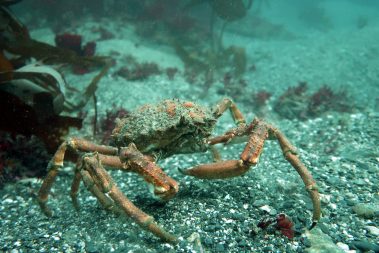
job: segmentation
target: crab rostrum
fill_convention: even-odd
[[[299,159],[295,148],[278,129],[262,120],[256,118],[248,125],[241,112],[230,99],[224,98],[213,108],[203,107],[192,102],[181,101],[176,99],[166,100],[154,105],[145,105],[128,114],[125,118],[119,119],[112,135],[112,142],[110,146],[100,145],[78,138],[71,138],[65,141],[58,149],[48,166],[48,173],[39,191],[38,199],[43,212],[50,217],[52,213],[46,204],[48,196],[59,170],[63,165],[66,149],[69,148],[82,154],[75,170],[75,174],[71,188],[71,196],[74,206],[78,208],[77,195],[81,179],[89,191],[97,198],[104,208],[126,214],[136,221],[140,226],[166,241],[171,242],[176,242],[177,238],[166,231],[155,222],[153,218],[134,205],[118,188],[105,168],[139,173],[152,188],[154,195],[163,200],[170,200],[178,191],[178,185],[175,180],[166,175],[156,163],[157,159],[162,159],[175,154],[185,154],[212,150],[215,162],[196,166],[187,170],[180,170],[183,174],[205,179],[219,179],[235,177],[242,175],[248,171],[250,167],[256,165],[263,148],[266,139],[276,139],[281,147],[284,157],[295,169],[302,179],[313,203],[313,221],[311,227],[315,226],[320,218],[321,210],[318,190],[316,184],[307,168]],[[246,145],[239,157],[234,160],[222,161],[214,145],[220,143],[229,144],[246,141]],[[218,118],[228,109],[232,114],[236,127],[219,136],[214,137],[210,136]]]

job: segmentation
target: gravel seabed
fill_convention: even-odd
[[[245,76],[249,84],[245,94],[264,88],[273,92],[274,96],[271,101],[289,87],[296,85],[300,81],[307,81],[313,91],[324,84],[347,90],[360,109],[351,114],[330,112],[318,118],[302,121],[279,118],[268,105],[266,118],[282,130],[298,149],[302,160],[309,168],[318,184],[322,198],[323,217],[318,227],[310,232],[305,229],[310,223],[312,206],[299,176],[283,158],[279,147],[275,141],[268,141],[259,164],[242,177],[226,180],[201,180],[181,175],[177,169],[189,167],[210,161],[210,154],[178,155],[159,161],[159,165],[180,184],[180,190],[177,196],[168,203],[162,204],[153,199],[142,179],[135,175],[118,172],[110,173],[125,194],[140,208],[151,215],[165,228],[179,237],[180,242],[176,245],[163,243],[149,233],[144,231],[129,218],[118,217],[103,210],[82,184],[79,197],[81,204],[81,211],[77,213],[70,202],[69,192],[73,173],[73,164],[66,163],[53,188],[49,203],[54,212],[53,218],[44,217],[34,199],[42,180],[26,179],[6,186],[0,190],[0,251],[9,252],[305,252],[379,252],[379,107],[378,103],[379,85],[379,29],[376,23],[353,32],[341,30],[324,33],[315,31],[290,41],[282,40],[252,40],[242,36],[233,35],[233,40],[226,38],[225,43],[245,44],[249,61],[256,65],[257,70]],[[189,84],[178,74],[172,82],[164,75],[152,77],[145,81],[129,82],[112,74],[123,64],[123,56],[131,54],[140,59],[159,63],[163,67],[175,66],[183,69],[182,63],[168,47],[151,44],[133,36],[130,27],[124,27],[116,20],[107,20],[110,28],[119,26],[116,38],[97,43],[97,53],[104,56],[117,49],[120,53],[117,64],[101,82],[97,94],[100,114],[104,114],[112,104],[130,109],[145,103],[153,103],[165,98],[178,98],[195,101],[210,106],[223,97],[216,92],[222,87],[221,82],[216,82],[204,97],[202,87]],[[266,216],[272,217],[283,212],[294,221],[297,233],[293,240],[289,240],[278,233],[256,229],[257,223]],[[219,146],[224,159],[236,159],[244,145]],[[53,42],[54,35],[50,29],[31,30],[31,36],[47,42]],[[220,134],[233,126],[231,117],[223,116],[215,132]],[[254,109],[246,103],[239,105],[249,121],[254,117]],[[89,22],[76,30],[91,39],[90,27],[94,24]],[[91,135],[91,128],[87,127],[78,132],[73,131],[71,135],[85,137]],[[93,106],[89,103],[85,109],[93,114]],[[78,77],[68,77],[68,81],[75,81]]]

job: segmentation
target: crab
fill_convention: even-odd
[[[183,174],[203,179],[224,179],[243,175],[253,166],[257,164],[266,139],[276,139],[279,144],[285,158],[295,169],[302,179],[313,203],[312,229],[320,219],[321,211],[319,193],[316,184],[307,168],[299,159],[295,148],[284,135],[275,127],[258,118],[254,118],[251,123],[247,124],[244,117],[233,101],[225,97],[212,108],[204,107],[193,102],[183,101],[176,99],[165,100],[154,105],[147,104],[130,113],[124,118],[117,120],[115,128],[112,133],[112,140],[110,146],[96,144],[81,138],[71,138],[62,143],[48,165],[48,173],[42,184],[38,194],[38,201],[42,210],[47,216],[51,216],[52,212],[47,205],[48,196],[59,171],[63,164],[65,153],[68,148],[82,154],[79,159],[75,171],[70,193],[74,206],[78,208],[77,196],[81,180],[85,186],[98,200],[105,209],[125,214],[130,217],[143,228],[167,242],[175,243],[178,239],[159,225],[153,218],[134,205],[117,186],[105,168],[137,173],[148,183],[156,197],[164,201],[171,199],[178,191],[178,183],[167,175],[163,171],[156,163],[159,159],[163,159],[176,154],[186,154],[210,150],[214,158],[213,163],[199,165],[186,170],[179,169]],[[220,143],[226,144],[248,142],[238,158],[234,160],[222,160],[214,145]],[[212,137],[212,132],[219,117],[225,113],[228,109],[234,120],[236,127],[219,136]]]

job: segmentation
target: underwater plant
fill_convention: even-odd
[[[202,84],[206,83],[208,85],[201,85],[204,87],[208,87],[206,91],[216,78],[218,76],[232,75],[232,79],[239,81],[246,70],[247,60],[245,49],[243,47],[231,46],[225,49],[221,49],[215,52],[212,48],[207,48],[200,52],[198,48],[188,47],[174,41],[173,46],[178,56],[185,63],[185,72],[191,83],[193,83],[199,79]],[[226,93],[228,95],[232,94]]]
[[[247,12],[250,8],[252,6],[253,0],[249,0],[245,1],[241,0],[205,0],[207,1],[201,0],[191,0],[190,2],[185,5],[184,9],[187,9],[200,4],[207,3],[210,5],[214,13],[220,18],[225,21],[230,22],[235,21],[244,17],[247,13]]]
[[[116,125],[117,119],[123,118],[127,116],[129,112],[126,109],[117,107],[114,104],[111,109],[107,110],[106,113],[105,117],[101,118],[99,124],[100,130],[98,133],[100,136],[102,145],[103,144],[107,144],[109,143],[111,138],[112,132]]]
[[[83,47],[82,42],[82,37],[83,36],[75,34],[65,33],[64,34],[60,34],[55,36],[55,43],[57,47],[74,51],[77,55],[85,57],[90,57],[95,55],[96,45],[95,41],[87,42]]]
[[[7,8],[0,6],[0,20],[4,21],[0,28],[0,51],[4,51],[13,55],[13,58],[19,58],[25,63],[26,60],[33,59],[40,61],[46,64],[68,64],[85,68],[100,68],[105,69],[109,68],[110,60],[108,57],[92,56],[87,56],[79,54],[70,48],[62,48],[38,41],[30,37],[27,27],[18,20]],[[94,54],[94,43],[88,45],[88,48],[83,50],[75,49],[83,52],[87,51],[87,54],[91,54],[91,50]],[[79,40],[77,36],[75,40]]]
[[[2,119],[0,122],[0,130],[13,134],[13,135],[36,136],[44,143],[49,152],[53,152],[68,132],[70,127],[81,128],[82,124],[82,119],[80,118],[60,115],[54,111],[54,103],[53,96],[48,93],[41,93],[33,95],[33,105],[28,104],[18,96],[6,91],[0,89],[0,105],[2,113]]]
[[[181,40],[173,38],[171,44],[179,57],[185,65],[185,71],[187,79],[190,83],[200,82],[206,93],[215,80],[221,77],[226,73],[234,75],[232,79],[239,80],[246,71],[247,60],[245,48],[240,46],[232,45],[224,47],[222,39],[225,28],[228,23],[233,22],[244,17],[252,4],[250,0],[245,2],[241,0],[225,1],[226,0],[215,1],[211,0],[207,1],[192,0],[183,7],[183,11],[187,12],[190,8],[203,3],[210,4],[212,11],[209,18],[210,22],[209,34],[206,41],[202,40],[195,43],[187,43]],[[214,30],[215,15],[221,19],[224,23],[221,28],[219,35],[216,37]],[[234,97],[233,95],[226,92],[226,95]]]
[[[0,189],[6,184],[21,179],[29,177],[35,177],[42,178],[46,173],[46,169],[45,169],[51,155],[44,144],[40,139],[35,136],[26,136],[18,134],[11,134],[7,132],[0,131]]]
[[[290,87],[275,101],[273,109],[281,116],[290,119],[298,118],[299,119],[304,120],[308,118],[312,118],[317,117],[329,111],[346,112],[352,112],[354,108],[354,103],[349,98],[345,91],[337,92],[333,91],[330,87],[324,85],[312,94],[307,93],[308,88],[306,82],[300,82],[296,87]]]
[[[135,62],[134,64],[130,64],[130,66],[125,66],[116,71],[115,74],[124,78],[127,80],[131,81],[144,80],[150,77],[151,76],[161,74],[161,71],[156,63],[147,62],[141,63],[139,63]]]
[[[278,215],[276,216],[278,217],[271,219],[267,219],[267,218],[260,221],[257,225],[257,227],[261,228],[263,230],[269,230],[267,229],[272,228],[277,231],[278,231],[289,239],[291,240],[295,237],[295,232],[293,228],[294,226],[293,222],[288,218],[289,217],[282,213]]]
[[[307,82],[300,82],[296,87],[290,87],[275,101],[273,110],[283,117],[290,119],[301,118],[299,119],[304,119],[307,117],[308,97],[305,93],[307,89]]]
[[[260,90],[253,94],[253,100],[254,106],[259,108],[265,105],[272,95],[271,93],[265,90]]]
[[[29,35],[27,28],[4,6],[0,6],[0,50],[0,60],[1,64],[0,71],[0,106],[2,113],[2,119],[0,123],[0,130],[15,136],[24,136],[28,138],[37,137],[45,146],[47,152],[54,152],[68,132],[71,127],[82,128],[82,118],[69,116],[62,116],[63,113],[72,113],[83,108],[94,95],[100,80],[112,65],[107,57],[81,56],[71,49],[57,47],[32,39]],[[102,68],[91,80],[87,87],[80,91],[71,86],[66,82],[65,77],[61,71],[66,66],[77,66],[87,68]],[[94,54],[93,44],[82,50],[84,54]]]
[[[320,88],[310,96],[308,106],[308,114],[313,117],[321,114],[324,112],[329,111],[348,112],[352,112],[353,107],[353,103],[349,101],[347,93],[345,91],[335,92],[329,87],[324,85]]]
[[[169,80],[173,80],[175,76],[178,72],[179,70],[177,68],[173,67],[169,67],[167,68],[166,69],[166,74],[169,79]]]

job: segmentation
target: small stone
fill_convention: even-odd
[[[369,241],[359,240],[361,241],[356,241],[352,242],[352,246],[355,248],[365,252],[368,251],[379,252],[379,245],[373,243],[367,242]]]
[[[328,178],[327,177],[326,181],[329,185],[336,186],[340,184],[341,184],[341,182],[340,178],[335,176],[332,176]]]
[[[356,197],[356,195],[350,192],[346,193],[345,196],[349,199],[355,199]]]
[[[13,200],[9,198],[7,198],[3,200],[2,203],[3,204],[9,204],[13,203]]]
[[[265,200],[259,199],[257,201],[256,199],[253,203],[253,206],[258,207],[264,206],[266,202]]]
[[[249,231],[251,236],[253,237],[257,235],[259,235],[257,234],[261,231],[260,230],[257,225],[253,224],[251,226],[251,230]]]
[[[225,250],[224,244],[219,243],[219,244],[216,245],[215,250],[217,252],[224,252]]]
[[[204,229],[204,231],[210,232],[214,232],[216,229],[215,230],[215,225],[208,225],[210,226],[206,226]]]
[[[238,244],[239,247],[246,247],[247,245],[247,244],[245,240],[241,240]]]
[[[348,251],[349,250],[349,246],[346,244],[341,242],[337,242],[336,245],[340,248],[345,251]]]
[[[260,207],[259,208],[259,209],[268,213],[270,213],[272,208],[268,205],[264,205]]]
[[[97,245],[95,245],[92,243],[87,242],[86,245],[86,252],[93,253],[95,253],[100,252],[96,246]]]
[[[377,236],[379,236],[379,228],[378,228],[374,226],[368,226],[364,227],[370,232],[370,234]]]
[[[319,223],[321,224],[318,224],[318,226],[322,231],[323,233],[328,234],[330,233],[330,231],[328,227],[323,223]]]
[[[301,241],[302,241],[303,245],[308,248],[311,247],[311,243],[309,239],[307,237],[303,237]]]
[[[306,235],[308,239],[309,239],[311,243],[311,247],[307,248],[304,252],[313,253],[343,253],[344,251],[338,247],[328,235],[323,233],[321,229],[317,227],[310,231],[306,231]]]
[[[358,216],[369,219],[373,218],[379,214],[379,204],[369,204],[359,203],[353,207],[353,210]]]
[[[208,246],[212,245],[213,243],[214,245],[214,242],[212,238],[210,237],[205,237],[204,240],[204,244]]]
[[[272,252],[273,250],[272,246],[267,246],[263,248],[263,252]]]
[[[361,179],[355,179],[357,180],[353,180],[353,183],[359,186],[363,186],[367,185],[367,182],[365,180]]]
[[[179,243],[179,245],[181,248],[185,248],[188,244],[189,243],[185,240],[181,240]]]
[[[356,201],[357,200],[352,199],[348,199],[347,198],[346,203],[348,206],[353,206],[357,204]]]

